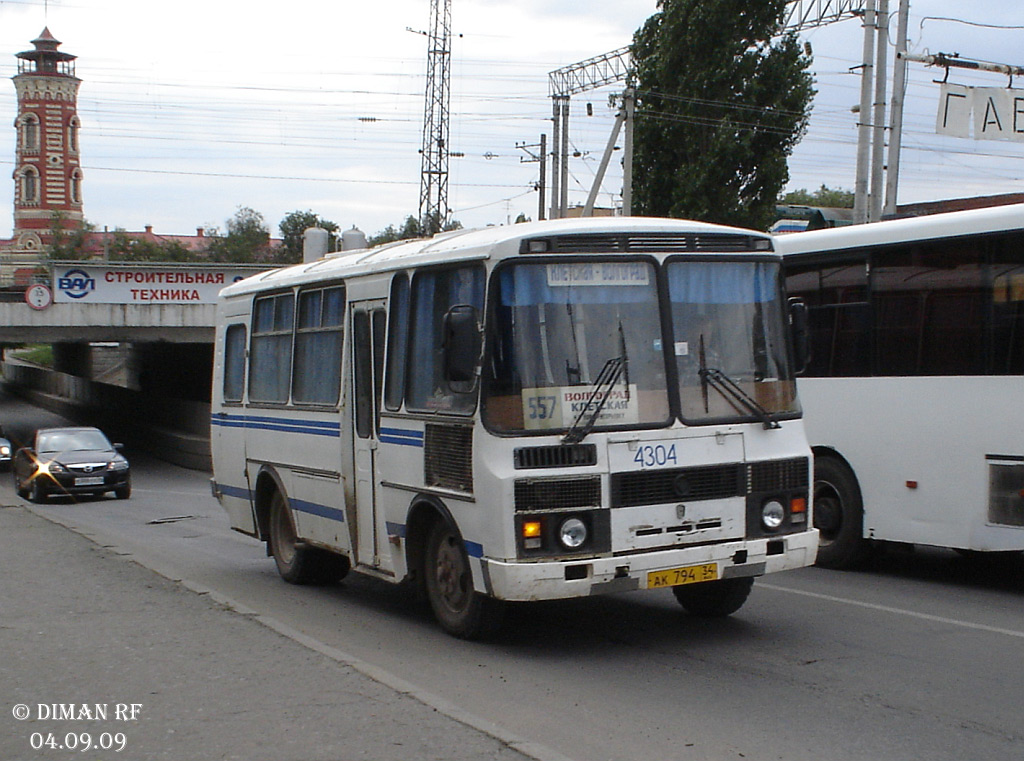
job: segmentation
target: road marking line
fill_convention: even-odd
[[[1024,631],[1009,629],[912,611],[904,609],[824,594],[785,587],[772,584],[758,583],[757,587],[809,597],[833,602],[846,604],[873,610],[901,615],[918,619],[1020,638],[1024,638]]]

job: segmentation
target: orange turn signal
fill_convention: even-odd
[[[525,538],[536,538],[541,536],[541,521],[527,521],[522,523],[522,536]]]
[[[798,513],[805,513],[807,509],[807,499],[802,497],[792,498],[790,505],[790,512],[795,514]]]

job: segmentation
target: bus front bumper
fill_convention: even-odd
[[[752,577],[812,565],[816,559],[818,544],[818,530],[812,530],[778,537],[655,551],[629,555],[556,561],[508,562],[484,558],[480,561],[484,588],[479,590],[499,599],[514,601],[530,601],[576,597],[652,588],[665,585],[648,576],[655,572],[706,566],[713,563],[717,566],[717,579]]]

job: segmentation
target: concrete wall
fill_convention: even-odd
[[[157,397],[118,386],[100,383],[84,378],[11,362],[3,362],[3,383],[10,392],[22,396],[37,405],[62,415],[76,422],[99,427],[112,439],[144,450],[161,459],[191,469],[211,472],[209,429],[210,404]]]

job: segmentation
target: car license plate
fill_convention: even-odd
[[[647,573],[647,588],[656,588],[674,586],[718,580],[718,567],[716,562],[697,565],[674,568]]]
[[[76,477],[74,482],[76,486],[92,486],[103,485],[104,481],[104,477],[101,476],[97,477]]]

